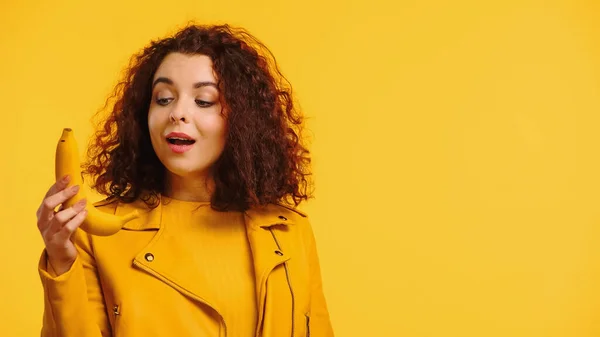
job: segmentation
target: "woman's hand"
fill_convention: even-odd
[[[66,188],[70,179],[67,175],[50,187],[45,196],[43,201],[37,211],[37,224],[45,244],[48,260],[55,272],[60,275],[68,271],[71,267],[77,257],[77,250],[71,239],[72,235],[85,219],[87,212],[85,209],[86,203],[85,199],[78,202],[71,207],[63,209],[61,205],[70,198],[76,195],[80,187],[76,185]],[[57,206],[61,206],[56,212]]]

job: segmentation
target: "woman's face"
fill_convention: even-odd
[[[152,145],[159,159],[170,173],[182,177],[203,177],[210,174],[210,169],[222,153],[225,145],[226,133],[226,122],[223,115],[219,97],[219,93],[211,59],[204,55],[189,55],[178,53],[171,53],[165,57],[155,74],[152,85],[152,101],[149,108],[148,123]]]

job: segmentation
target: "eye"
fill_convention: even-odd
[[[173,99],[174,98],[157,98],[155,101],[158,105],[165,106],[169,104]]]
[[[214,103],[202,100],[196,99],[195,101],[198,106],[201,107],[209,107],[213,105]]]

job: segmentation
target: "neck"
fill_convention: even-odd
[[[165,194],[168,197],[177,200],[199,202],[206,202],[211,200],[212,193],[214,190],[214,181],[207,176],[183,177],[170,173],[168,173]]]

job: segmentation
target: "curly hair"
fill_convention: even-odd
[[[266,46],[242,28],[234,28],[228,25],[205,25],[189,24],[171,36],[153,41],[140,52],[131,58],[124,77],[116,86],[106,102],[105,108],[111,106],[108,115],[92,138],[88,148],[87,161],[82,164],[82,174],[93,177],[92,189],[127,204],[142,198],[149,206],[157,205],[159,194],[165,192],[166,170],[155,153],[151,144],[148,126],[148,114],[151,98],[152,79],[161,62],[169,53],[202,54],[211,58],[227,113],[227,132],[225,149],[213,167],[215,186],[211,201],[213,209],[244,211],[252,207],[275,203],[299,204],[311,197],[310,156],[301,136],[303,117],[294,103],[290,84],[280,72],[273,56]]]

